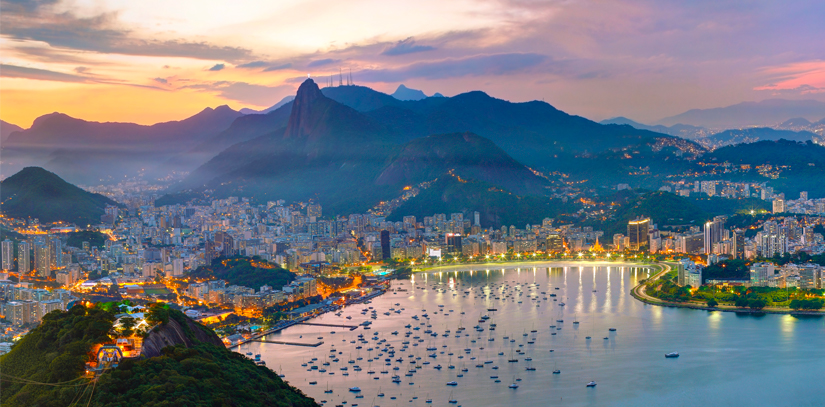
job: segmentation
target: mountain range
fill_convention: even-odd
[[[116,202],[102,195],[87,192],[65,181],[55,174],[38,167],[28,167],[0,182],[0,211],[6,216],[18,218],[38,218],[40,222],[47,223],[61,221],[80,225],[95,224],[100,222],[100,217],[104,215],[106,206],[119,206]]]
[[[492,210],[520,207],[512,199],[531,196],[548,198],[548,189],[554,182],[540,173],[565,168],[565,162],[580,156],[594,158],[628,148],[665,158],[674,154],[676,150],[655,150],[652,146],[663,141],[688,149],[700,147],[682,139],[625,126],[603,125],[562,112],[543,102],[512,103],[475,92],[444,98],[433,97],[415,101],[403,101],[365,87],[347,86],[321,89],[309,78],[299,87],[295,100],[265,115],[250,115],[237,120],[220,137],[224,140],[237,140],[258,133],[255,137],[228,147],[196,170],[172,191],[189,198],[191,191],[207,191],[218,196],[237,195],[252,196],[258,200],[279,199],[295,200],[316,199],[333,213],[365,210],[382,201],[387,201],[403,194],[404,188],[430,182],[429,190],[411,201],[431,197],[423,206],[447,199],[467,202],[480,191],[502,195],[486,208]],[[502,217],[478,208],[492,222]],[[173,194],[159,200],[159,204],[176,202]]]
[[[658,120],[655,124],[667,126],[672,126],[678,124],[684,124],[721,130],[748,127],[767,127],[774,126],[792,118],[804,118],[810,121],[814,121],[825,118],[825,102],[813,100],[799,100],[770,99],[757,102],[745,102],[725,107],[706,109],[693,109],[680,114]]]
[[[0,142],[5,142],[7,138],[11,135],[11,133],[22,131],[24,129],[16,125],[0,120]]]

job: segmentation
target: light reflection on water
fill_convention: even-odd
[[[445,405],[451,393],[463,406],[522,405],[568,405],[572,406],[641,405],[693,406],[698,405],[821,405],[823,391],[812,380],[825,374],[822,319],[776,315],[756,316],[651,306],[633,299],[628,292],[642,278],[648,278],[650,273],[635,266],[601,265],[597,267],[576,265],[529,264],[499,268],[480,265],[471,273],[449,270],[417,275],[403,283],[408,292],[383,295],[368,305],[348,307],[340,318],[328,313],[312,322],[357,324],[370,318],[359,311],[372,305],[379,313],[372,330],[349,330],[308,326],[296,326],[270,338],[276,340],[311,342],[323,335],[325,344],[317,349],[258,343],[242,346],[241,352],[261,353],[270,368],[282,366],[288,381],[316,399],[366,406],[424,406],[425,397],[433,398],[433,405]],[[403,384],[390,383],[390,374],[367,375],[367,344],[361,351],[348,342],[361,333],[369,337],[375,332],[399,349],[407,323],[417,324],[410,316],[423,314],[422,309],[429,311],[432,329],[439,333],[463,325],[472,336],[432,338],[414,330],[425,342],[409,349],[424,360],[432,360],[411,378],[403,376],[408,364],[402,365]],[[316,356],[321,364],[332,344],[342,353],[340,363],[328,367],[335,375],[308,372],[299,364]],[[472,348],[474,357],[493,360],[500,370],[474,368],[476,361],[456,358],[466,348]],[[347,354],[361,355],[363,371],[342,376],[339,367],[346,364]],[[525,372],[525,362],[507,363],[507,356],[517,349],[525,349],[537,371]],[[490,314],[497,330],[478,333],[470,329],[483,314]],[[430,343],[456,355],[427,358],[425,349]],[[356,399],[345,390],[352,385],[363,388],[364,399]],[[536,328],[535,345],[527,345],[522,334]],[[368,365],[375,370],[393,368],[383,365],[383,358]],[[518,390],[507,389],[514,376],[522,378]],[[459,369],[432,369],[436,363],[458,365]],[[683,355],[677,359],[664,359],[664,353],[676,350]],[[404,307],[402,314],[382,315],[387,309]],[[455,377],[462,364],[470,369],[462,379]],[[487,286],[492,298],[481,298],[479,289]],[[455,312],[433,314],[439,304]],[[597,380],[597,389],[585,389],[584,382]],[[451,379],[460,382],[454,389],[443,385]],[[488,377],[495,372],[503,382],[495,383]],[[513,343],[501,339],[506,334],[518,340]],[[550,325],[563,325],[561,331],[551,331]],[[324,394],[328,382],[334,394]],[[379,388],[387,397],[376,399]],[[563,370],[559,376],[551,373],[555,368]],[[447,292],[432,289],[436,283]],[[531,300],[530,293],[537,294],[538,302]],[[472,290],[471,296],[462,295],[467,288]],[[400,336],[389,335],[396,329]]]

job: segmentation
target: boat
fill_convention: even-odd
[[[513,383],[508,386],[508,387],[512,389],[516,389],[520,386],[517,385],[519,384]]]
[[[557,369],[552,372],[554,374],[560,374],[561,372],[561,371]]]
[[[666,356],[664,357],[669,358],[678,358],[680,356],[678,352],[671,352],[664,355]]]
[[[447,382],[446,385],[451,386],[457,386],[458,383],[455,381],[449,381],[451,382]]]
[[[615,328],[609,328],[609,331],[614,332],[618,330]]]
[[[596,382],[594,381],[589,381],[591,382],[587,383],[586,387],[594,387],[596,386]]]
[[[360,387],[354,386],[356,387],[350,387],[349,390],[351,392],[359,392],[361,391]]]

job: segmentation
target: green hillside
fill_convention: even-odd
[[[17,218],[38,218],[42,224],[60,221],[82,225],[99,223],[107,205],[119,205],[105,196],[87,192],[65,181],[55,174],[38,167],[28,167],[0,182],[0,197],[2,212],[5,216]]]
[[[201,266],[189,273],[189,276],[199,279],[219,279],[227,281],[231,285],[239,285],[258,289],[265,284],[276,288],[288,284],[295,279],[295,274],[274,264],[256,258],[240,257],[222,258],[213,260],[210,266]]]

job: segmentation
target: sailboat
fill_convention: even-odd
[[[327,387],[325,391],[324,392],[324,393],[329,394],[330,394],[334,391],[333,390],[329,388],[329,385],[327,381]]]
[[[457,404],[457,400],[453,398],[453,392],[451,391],[449,398],[448,403],[453,404]]]

